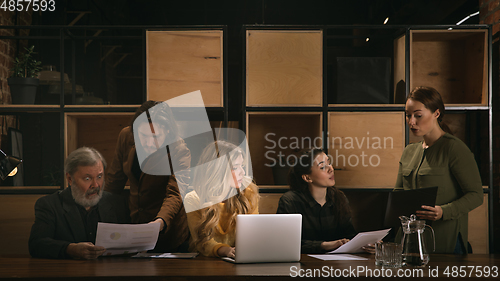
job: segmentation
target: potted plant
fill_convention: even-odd
[[[26,52],[19,57],[15,58],[13,67],[11,70],[13,75],[7,80],[11,90],[12,102],[14,104],[34,104],[35,100],[36,92],[39,81],[37,77],[41,69],[40,65],[40,61],[35,60],[34,56],[34,45],[29,48],[25,48]]]

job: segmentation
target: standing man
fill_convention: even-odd
[[[104,191],[104,171],[106,167],[106,161],[99,152],[93,148],[83,147],[70,153],[65,162],[65,174],[69,187],[50,195],[38,199],[35,205],[35,221],[32,227],[29,242],[29,250],[32,257],[45,258],[56,258],[60,259],[67,258],[95,259],[104,253],[106,249],[95,245],[97,226],[98,222],[117,223],[126,223],[130,222],[129,213],[123,198]]]
[[[171,109],[166,102],[146,101],[137,109],[130,126],[123,128],[118,137],[114,158],[107,172],[107,180],[105,190],[115,194],[121,194],[124,190],[127,180],[130,185],[129,208],[132,223],[160,223],[160,231],[157,243],[153,252],[182,252],[188,250],[189,231],[186,214],[182,200],[182,195],[186,193],[188,180],[191,157],[191,153],[183,139],[179,135],[178,128]]]

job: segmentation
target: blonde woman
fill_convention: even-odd
[[[217,257],[235,257],[235,231],[236,215],[241,214],[258,214],[258,187],[252,182],[251,178],[246,176],[244,164],[244,153],[238,146],[225,141],[217,141],[207,146],[201,154],[199,163],[193,171],[193,177],[192,186],[194,190],[186,195],[184,203],[187,214],[189,227],[191,234],[190,251],[197,251],[206,256]]]

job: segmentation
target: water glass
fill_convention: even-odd
[[[383,255],[382,248],[383,242],[379,241],[374,244],[375,250],[375,265],[378,266],[382,266],[383,264]]]
[[[382,244],[383,266],[386,267],[397,268],[402,266],[402,245],[397,243],[387,242],[382,243]]]

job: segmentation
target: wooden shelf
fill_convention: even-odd
[[[80,108],[99,109],[108,109],[125,108],[134,109],[134,110],[141,106],[138,104],[136,105],[66,105],[63,107],[68,108]]]
[[[266,112],[247,112],[247,136],[251,157],[254,177],[258,185],[275,185],[271,164],[279,165],[279,162],[273,163],[279,153],[283,153],[286,157],[290,157],[290,164],[293,161],[296,150],[308,147],[315,138],[319,138],[318,146],[322,146],[321,132],[322,114],[315,112],[300,112],[288,113]],[[287,170],[287,167],[281,167]]]
[[[323,89],[323,34],[321,30],[293,31],[259,30],[247,30],[246,63],[246,106],[321,106]]]
[[[394,44],[393,65],[393,82],[394,104],[404,104],[406,99],[406,69],[405,65],[406,63],[405,58],[406,50],[405,41],[406,37],[403,35],[394,40]]]
[[[439,91],[443,98],[445,104],[465,104],[488,105],[488,31],[484,29],[456,29],[452,30],[410,30],[410,89],[419,86],[430,86]]]
[[[397,177],[398,163],[405,145],[404,112],[329,112],[328,150],[334,167],[341,170],[335,170],[336,186],[346,187],[379,188],[394,186]]]
[[[97,113],[65,113],[65,158],[72,151],[83,146],[89,146],[98,150],[103,155],[109,166],[113,158],[119,133],[124,127],[129,126],[133,115],[131,112],[122,113],[109,112]]]
[[[329,104],[328,106],[333,108],[338,107],[338,108],[347,107],[355,107],[362,108],[369,107],[388,108],[392,108],[403,107],[406,105],[404,104]]]
[[[153,100],[164,101],[193,91],[200,90],[206,107],[223,107],[223,30],[205,30],[203,31],[146,31],[147,86],[147,100]]]
[[[24,191],[31,191],[36,190],[40,191],[44,193],[51,191],[55,191],[60,190],[60,186],[0,186],[0,192],[3,191],[11,191],[15,192]]]

